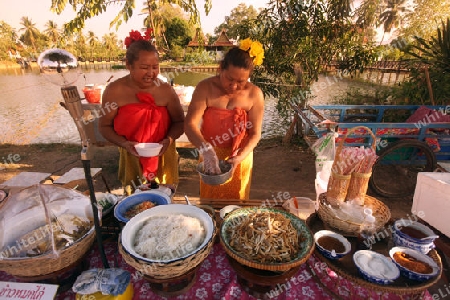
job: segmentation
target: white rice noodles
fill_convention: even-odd
[[[141,228],[137,231],[134,244],[136,253],[147,259],[161,261],[171,260],[183,257],[193,252],[201,245],[205,238],[205,230],[200,220],[196,218],[178,214],[180,215],[157,216],[153,216],[146,220]]]

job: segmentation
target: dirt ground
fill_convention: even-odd
[[[301,140],[297,140],[289,145],[281,145],[281,138],[262,140],[254,151],[254,166],[250,197],[252,199],[276,201],[286,200],[293,196],[316,199],[314,184],[315,172],[314,155]],[[53,180],[67,172],[73,168],[82,167],[80,151],[82,147],[72,144],[32,144],[30,145],[0,145],[0,184],[22,172],[42,172],[52,174]],[[199,196],[199,177],[195,170],[196,160],[190,148],[177,148],[180,155],[180,180],[175,197],[180,197],[187,195],[194,198]],[[103,147],[91,147],[92,158],[90,162],[92,168],[102,168],[102,174],[112,191],[121,189],[121,185],[117,178],[117,164],[119,155],[116,147],[110,146]],[[409,214],[413,199],[384,199],[377,197],[388,205],[393,217],[405,217]],[[88,188],[84,180],[70,182],[65,187],[76,188],[84,193]],[[98,176],[94,181],[95,191],[106,191],[106,186]]]

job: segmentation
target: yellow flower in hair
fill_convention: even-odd
[[[247,51],[249,50],[251,45],[253,41],[249,38],[245,39],[240,42],[240,44],[239,48],[242,50]]]
[[[253,62],[255,66],[260,65],[262,64],[264,56],[264,52],[263,47],[261,43],[257,41],[253,41],[250,47],[249,55],[254,58],[253,61]]]
[[[253,41],[249,38],[242,40],[239,47],[240,49],[248,52],[251,58],[253,58],[253,64],[256,66],[261,65],[263,61],[264,56],[264,52],[263,47],[261,43],[257,41]]]

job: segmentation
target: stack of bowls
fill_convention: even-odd
[[[392,237],[394,244],[397,246],[401,246],[413,249],[418,251],[424,254],[426,254],[431,250],[435,248],[434,240],[438,237],[430,228],[425,225],[418,222],[407,219],[400,219],[394,222]],[[413,236],[413,234],[408,234],[401,229],[405,227],[408,227],[415,231],[418,231],[424,237]]]

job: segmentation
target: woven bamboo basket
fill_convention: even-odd
[[[286,272],[301,265],[306,262],[314,251],[315,247],[314,239],[312,233],[304,221],[289,212],[282,209],[266,207],[248,207],[237,209],[228,214],[221,225],[220,234],[220,242],[224,249],[227,255],[242,265],[255,269],[277,272]],[[229,243],[230,239],[227,235],[227,229],[244,217],[251,215],[258,212],[271,212],[280,214],[289,219],[301,238],[300,239],[299,251],[291,261],[276,263],[262,263],[248,258],[231,247]]]
[[[341,153],[346,139],[357,130],[365,130],[372,138],[372,143],[371,147],[375,152],[376,148],[376,137],[368,127],[362,126],[357,126],[348,130],[341,140],[340,140],[336,149],[335,159],[334,160],[330,177],[327,188],[328,201],[333,205],[337,205],[345,201],[348,193],[350,189],[351,197],[353,197],[366,194],[367,190],[367,183],[370,176],[369,174],[366,181],[356,180],[351,181],[352,174],[343,174],[336,172],[340,168],[347,166],[346,160],[351,163],[351,158],[345,157],[341,157]]]
[[[198,251],[194,254],[182,259],[177,260],[169,263],[159,262],[153,262],[145,261],[133,256],[122,246],[121,237],[119,237],[119,244],[118,242],[119,252],[127,264],[128,264],[141,273],[156,279],[168,279],[180,276],[192,270],[206,259],[212,249],[217,231],[215,221],[213,218],[214,227],[214,231],[210,240],[205,244],[203,248]]]
[[[42,277],[42,276],[54,274],[69,267],[74,266],[81,260],[91,247],[95,239],[95,230],[92,228],[89,232],[77,241],[69,246],[61,250],[60,251],[58,256],[53,255],[52,253],[33,257],[23,258],[6,258],[0,259],[0,270],[14,276],[25,278]]]
[[[352,222],[347,220],[343,220],[336,217],[334,208],[330,207],[330,204],[327,200],[326,192],[319,196],[319,207],[317,212],[322,221],[327,225],[334,229],[338,230],[345,235],[350,236],[358,236],[360,232],[360,223]],[[391,214],[389,208],[382,202],[373,197],[365,195],[365,206],[372,208],[372,214],[375,218],[375,225],[376,231],[381,231],[381,230],[391,218]]]

